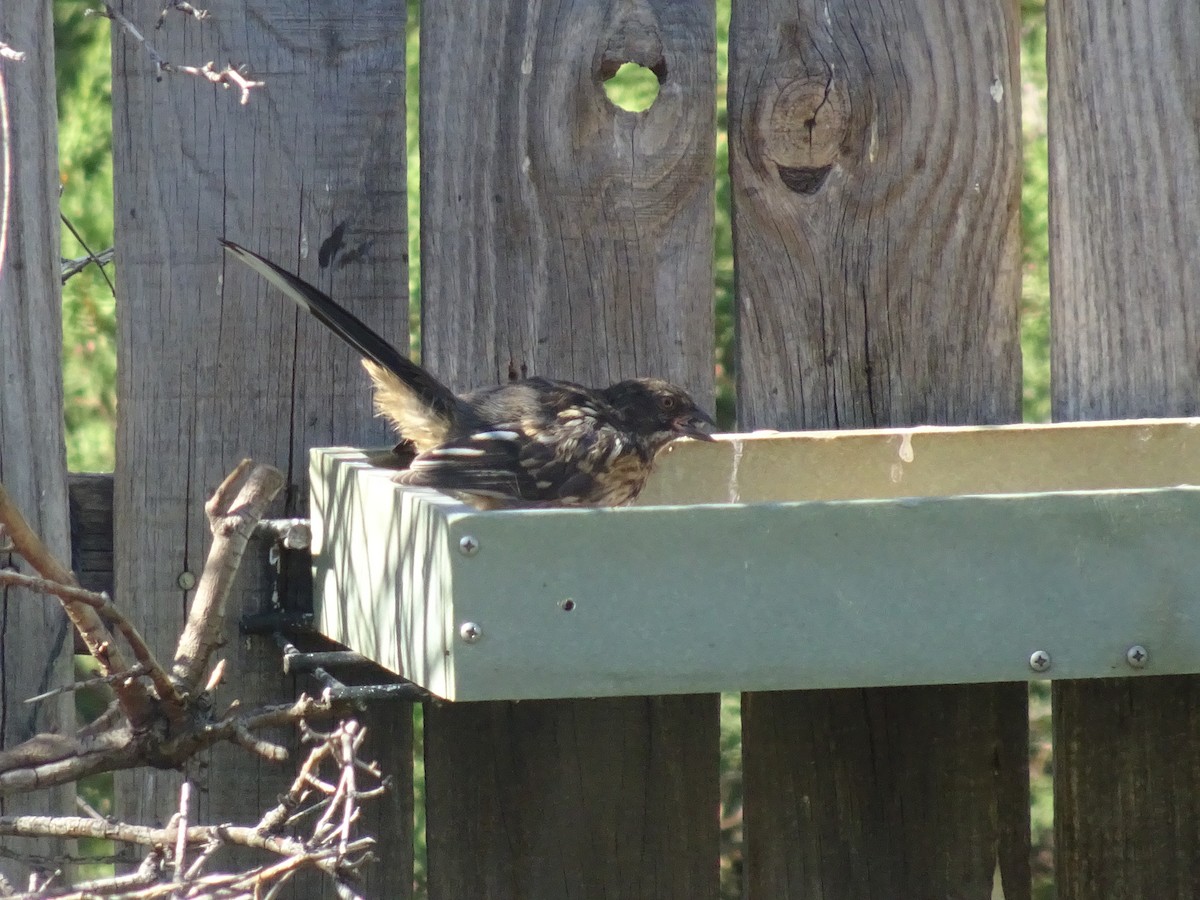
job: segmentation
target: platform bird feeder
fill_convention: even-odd
[[[443,698],[458,701],[1012,681],[1200,672],[1200,418],[1066,424],[727,435],[710,444],[684,440],[668,447],[637,507],[613,509],[558,509],[479,512],[437,492],[401,488],[360,449],[316,449],[312,454],[316,626],[324,633]]]

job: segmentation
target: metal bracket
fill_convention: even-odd
[[[283,634],[276,632],[271,637],[283,654],[283,671],[287,674],[308,674],[322,685],[324,697],[331,701],[397,700],[413,702],[421,702],[432,699],[431,695],[421,687],[398,677],[394,682],[363,685],[347,685],[329,673],[325,666],[368,668],[382,671],[374,662],[351,651],[330,651],[302,652]]]
[[[312,628],[313,619],[310,584],[301,576],[311,570],[311,533],[308,519],[263,519],[254,530],[254,537],[267,544],[263,607],[258,612],[245,614],[239,623],[242,634],[270,637],[283,654],[282,667],[285,674],[311,676],[321,685],[326,700],[357,703],[378,700],[418,702],[434,699],[425,689],[387,671],[368,658],[348,650],[301,651],[288,635],[327,639]],[[380,680],[371,684],[346,684],[329,672],[329,668],[355,668],[365,670],[364,676]]]

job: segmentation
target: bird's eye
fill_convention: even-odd
[[[669,395],[661,397],[660,404],[663,410],[672,410],[676,405],[676,399],[672,396]]]

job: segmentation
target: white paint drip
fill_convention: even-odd
[[[912,432],[905,432],[902,436],[899,451],[899,456],[902,461],[906,463],[911,463],[915,460],[915,455],[912,442]]]
[[[733,440],[733,453],[732,468],[728,488],[728,503],[740,503],[739,474],[740,464],[744,449],[744,442],[741,440]]]

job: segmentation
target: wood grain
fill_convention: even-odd
[[[1200,274],[1200,151],[1195,86],[1200,79],[1200,9],[1193,4],[1167,4],[1129,10],[1117,4],[1074,4],[1054,0],[1047,4],[1048,38],[1053,411],[1056,419],[1127,417],[1162,414],[1195,415],[1200,408],[1200,319],[1194,299]],[[1108,896],[1132,899],[1194,897],[1200,872],[1200,677],[1055,683],[1054,724],[1057,891],[1062,900]]]
[[[0,215],[7,208],[9,219],[0,266],[0,479],[28,521],[59,560],[69,560],[65,449],[62,422],[60,243],[59,239],[55,77],[51,13],[48,3],[17,4],[0,15],[0,37],[14,49],[27,54],[21,62],[0,59],[0,102],[7,108],[8,134],[0,133],[0,168],[5,155],[10,160],[9,193],[0,174]],[[71,629],[59,604],[50,598],[14,589],[0,589],[0,747],[10,747],[42,731],[60,731],[70,726],[73,710],[67,697],[30,706],[23,700],[71,680]],[[74,791],[61,789],[0,803],[0,813],[70,813]],[[0,871],[15,885],[27,884],[28,870],[8,858],[0,859]],[[26,841],[18,849],[54,856],[62,850],[59,843]],[[21,560],[0,550],[0,566],[25,566]]]
[[[500,0],[485,4],[427,3],[422,10],[422,181],[423,353],[430,366],[458,389],[536,373],[602,384],[628,376],[654,374],[684,383],[706,405],[712,401],[712,254],[715,79],[714,12],[711,5],[655,0],[606,0],[589,4]],[[717,697],[710,696],[429,706],[425,716],[430,898],[716,898],[718,886]],[[627,60],[660,73],[660,91],[654,106],[640,114],[610,106],[601,82]]]
[[[828,428],[1014,421],[1019,416],[1020,360],[1017,342],[1019,151],[1018,11],[1008,2],[977,4],[969,14],[959,4],[921,0],[885,7],[854,1],[833,4],[741,3],[732,10],[728,96],[737,312],[738,415],[742,428]],[[1024,684],[746,695],[743,710],[748,896],[752,898],[990,897],[997,877],[1009,899],[1029,896],[1026,692]]]
[[[736,4],[731,25],[729,113],[736,263],[739,415],[744,426],[810,428],[1010,421],[1019,414],[1020,367],[1014,298],[1019,286],[1019,172],[1017,20],[1012,3],[995,0],[967,14],[957,3],[912,0],[889,12],[856,0],[823,6],[774,1]]]
[[[288,475],[284,514],[307,513],[307,449],[313,445],[385,443],[386,431],[372,419],[368,389],[357,357],[248,270],[223,258],[216,241],[221,235],[252,247],[327,289],[402,347],[407,337],[406,196],[404,121],[404,1],[293,3],[265,0],[216,8],[201,24],[178,15],[154,32],[160,7],[146,0],[126,0],[123,13],[148,32],[162,56],[176,63],[241,62],[265,85],[242,107],[237,94],[182,75],[155,80],[152,62],[142,49],[114,28],[114,154],[119,295],[119,420],[115,493],[117,594],[159,654],[169,657],[190,595],[178,586],[180,573],[200,571],[209,539],[201,504],[238,460],[247,456],[276,465]],[[252,820],[273,801],[288,768],[266,770],[242,750],[224,748],[188,776],[198,780],[198,816],[208,821]],[[228,646],[231,688],[245,704],[291,696],[295,686],[279,674],[278,651],[267,642],[233,639]],[[120,780],[119,815],[139,821],[164,820],[176,802],[177,774],[153,773]],[[401,747],[411,743],[411,723],[403,713],[392,720],[390,740]],[[408,896],[411,873],[390,868],[388,896]],[[401,817],[386,830],[406,844],[412,821]],[[250,580],[232,602],[257,605]]]
[[[422,12],[422,165],[423,353],[456,390],[536,374],[597,384],[625,377],[653,375],[681,383],[703,398],[713,392],[712,253],[715,58],[712,8],[669,0],[605,0],[588,3],[502,1],[474,5],[468,14],[450,2],[430,3]],[[608,101],[601,83],[627,60],[660,73],[660,90],[654,105],[643,114],[619,110]]]
[[[113,478],[112,474],[72,473],[68,481],[71,543],[71,566],[82,586],[90,590],[112,594],[113,588]],[[87,652],[83,649],[76,652]]]

